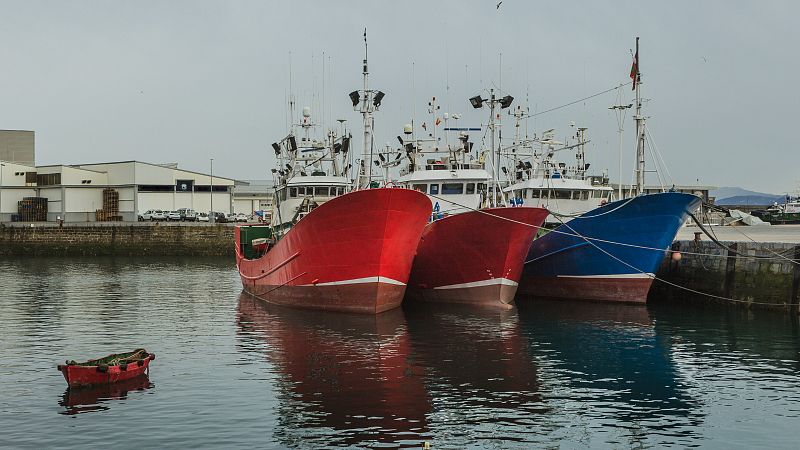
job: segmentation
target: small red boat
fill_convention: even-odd
[[[103,358],[91,360],[84,362],[66,361],[65,365],[57,365],[58,370],[61,371],[70,387],[106,384],[126,380],[143,375],[148,369],[150,361],[155,360],[155,355],[143,349],[137,349],[131,352],[109,355]]]

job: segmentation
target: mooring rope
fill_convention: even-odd
[[[743,303],[756,305],[783,306],[782,304],[742,300],[713,294],[696,290],[685,286],[680,285],[658,277],[654,274],[646,272],[624,261],[598,246],[594,241],[626,246],[643,249],[665,252],[693,254],[703,256],[715,256],[717,255],[688,252],[684,252],[668,249],[660,249],[616,242],[584,236],[577,232],[566,223],[556,216],[561,224],[574,233],[559,232],[558,230],[552,230],[549,232],[557,232],[561,234],[578,237],[582,239],[595,248],[613,259],[641,274],[642,274],[652,279],[688,292],[734,303]],[[489,212],[453,202],[434,195],[429,196],[478,212],[525,226],[540,229],[543,227],[537,226],[513,219],[500,216]],[[723,256],[727,258],[732,256]]]
[[[574,232],[588,243],[597,249],[613,259],[634,270],[640,274],[642,274],[652,279],[671,286],[696,294],[710,297],[735,303],[742,303],[759,305],[784,306],[780,304],[764,302],[759,302],[743,300],[722,296],[700,291],[668,281],[650,273],[645,272],[640,269],[613,255],[592,242],[590,240],[576,232],[569,225],[562,221],[561,224]]]
[[[582,236],[580,235],[554,229],[547,232],[550,233],[555,233],[568,236],[578,237],[587,240],[614,245],[652,251],[672,253],[678,253],[688,255],[702,256],[720,258],[737,258],[736,254],[730,255],[694,252],[689,251],[657,248],[591,237]],[[427,194],[431,197],[444,201],[471,211],[480,213],[525,226],[540,229],[547,229],[544,227],[534,225],[513,219],[494,214],[484,210],[475,208],[435,195]],[[758,257],[762,259],[769,259],[773,260],[780,259],[787,259],[785,256],[777,255],[781,258],[772,258],[760,255]],[[799,264],[795,260],[789,259],[793,264]],[[555,213],[554,215],[557,219],[563,223]],[[742,255],[742,257],[752,257],[749,255]],[[526,264],[533,261],[535,260],[529,260]],[[548,210],[550,214],[554,213]],[[756,255],[751,256],[756,258]]]

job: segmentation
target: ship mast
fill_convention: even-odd
[[[363,140],[363,155],[358,179],[356,185],[356,189],[360,189],[369,188],[372,180],[373,149],[372,140],[374,121],[373,112],[378,110],[382,100],[385,95],[383,92],[369,89],[368,80],[368,57],[367,38],[366,27],[364,31],[365,54],[363,62],[363,89],[359,91],[354,91],[349,94],[351,100],[353,104],[354,110],[358,111],[362,114],[364,131]]]
[[[490,136],[492,171],[489,189],[490,196],[489,201],[489,206],[501,206],[502,200],[502,196],[498,192],[500,184],[499,179],[499,174],[500,152],[496,145],[495,134],[497,125],[495,121],[496,117],[496,111],[498,104],[502,110],[507,108],[512,104],[514,97],[507,95],[501,98],[497,98],[495,94],[494,89],[490,89],[490,94],[489,99],[484,99],[479,95],[469,99],[472,106],[476,109],[481,108],[484,103],[489,103],[490,117],[488,126],[490,131]]]
[[[641,84],[640,62],[639,55],[639,36],[636,39],[636,47],[631,74],[634,89],[636,96],[636,112],[634,117],[636,124],[637,147],[636,158],[636,187],[635,194],[639,195],[644,192],[645,182],[645,157],[644,153],[645,149],[645,118],[641,113],[642,101],[640,88]]]

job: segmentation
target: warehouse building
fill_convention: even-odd
[[[234,213],[242,213],[249,216],[259,211],[266,215],[265,219],[269,220],[269,215],[272,209],[274,188],[273,182],[268,180],[247,180],[242,182],[237,182],[234,191]]]
[[[182,208],[190,208],[199,211],[215,211],[229,213],[233,211],[233,179],[179,169],[176,164],[159,165],[138,161],[129,161],[74,165],[56,165],[35,167],[14,162],[0,161],[0,221],[21,220],[21,208],[29,206],[24,202],[36,197],[46,198],[46,217],[48,221],[55,221],[60,218],[68,222],[102,221],[111,220],[136,221],[139,214],[152,209],[172,211]]]

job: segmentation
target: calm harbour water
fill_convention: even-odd
[[[371,317],[288,310],[269,306],[242,294],[234,265],[227,259],[7,259],[0,262],[0,448],[29,448],[113,446],[119,448],[222,448],[417,447],[427,440],[434,448],[635,448],[663,446],[717,448],[798,448],[800,415],[800,334],[797,323],[780,314],[755,313],[719,306],[655,304],[644,307],[538,301],[525,303],[512,312],[430,307],[409,308]],[[55,366],[67,359],[86,359],[143,346],[157,355],[148,380],[93,390],[70,391]]]

